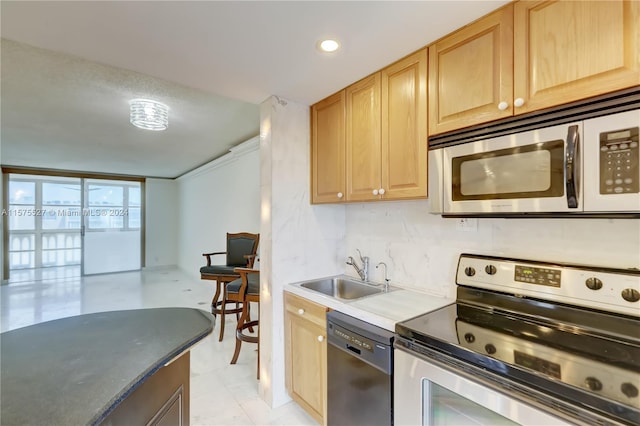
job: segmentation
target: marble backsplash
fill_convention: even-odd
[[[465,252],[520,258],[627,268],[640,268],[640,219],[471,219],[471,229],[462,229],[459,225],[460,220],[429,214],[429,200],[363,203],[346,205],[345,261],[347,256],[357,256],[356,248],[371,259],[369,273],[371,281],[383,282],[382,268],[376,269],[377,262],[385,262],[388,266],[388,275],[393,285],[425,291],[442,296],[455,296],[455,272],[459,254]],[[345,265],[345,274],[356,276],[355,270],[350,266]]]

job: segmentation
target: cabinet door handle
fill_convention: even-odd
[[[498,109],[502,111],[506,110],[508,107],[508,103],[504,101],[503,101],[498,104]]]
[[[519,107],[523,106],[525,102],[523,98],[516,98],[514,101],[514,105],[515,107]]]
[[[373,195],[378,195],[379,192],[378,189],[374,189],[372,192]]]
[[[303,315],[305,312],[305,310],[301,308],[299,309],[298,310],[298,314]]]
[[[317,337],[317,339],[319,342],[323,342],[324,340],[324,336],[320,335]]]
[[[382,188],[380,188],[378,192],[380,195],[384,195],[385,194],[385,190]]]
[[[338,198],[342,198],[343,197],[343,193],[342,192],[338,192],[337,195]]]

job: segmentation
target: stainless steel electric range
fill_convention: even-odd
[[[533,425],[566,424],[640,424],[640,270],[605,268],[462,254],[456,271],[457,299],[455,303],[396,325],[394,384],[394,417],[396,425],[411,424],[510,424]]]

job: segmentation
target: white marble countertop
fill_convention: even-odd
[[[330,308],[360,319],[367,322],[395,333],[395,324],[408,319],[437,309],[452,303],[454,299],[442,297],[420,292],[394,287],[389,293],[381,293],[353,300],[344,300],[329,296],[322,293],[299,286],[299,282],[285,286],[284,290]]]

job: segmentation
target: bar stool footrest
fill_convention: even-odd
[[[240,327],[236,329],[236,336],[238,340],[245,342],[254,343],[260,342],[257,336],[248,335],[243,333],[243,330],[247,329],[251,327],[259,327],[259,320],[254,320],[245,323]]]
[[[231,308],[227,309],[226,306],[224,313],[227,314],[238,314],[242,313],[242,302],[228,301],[226,301],[227,304],[235,303],[239,303],[241,305],[237,308]],[[216,303],[211,305],[211,313],[214,315],[222,314],[222,311],[220,307],[224,303],[226,303],[222,300],[217,302]]]

